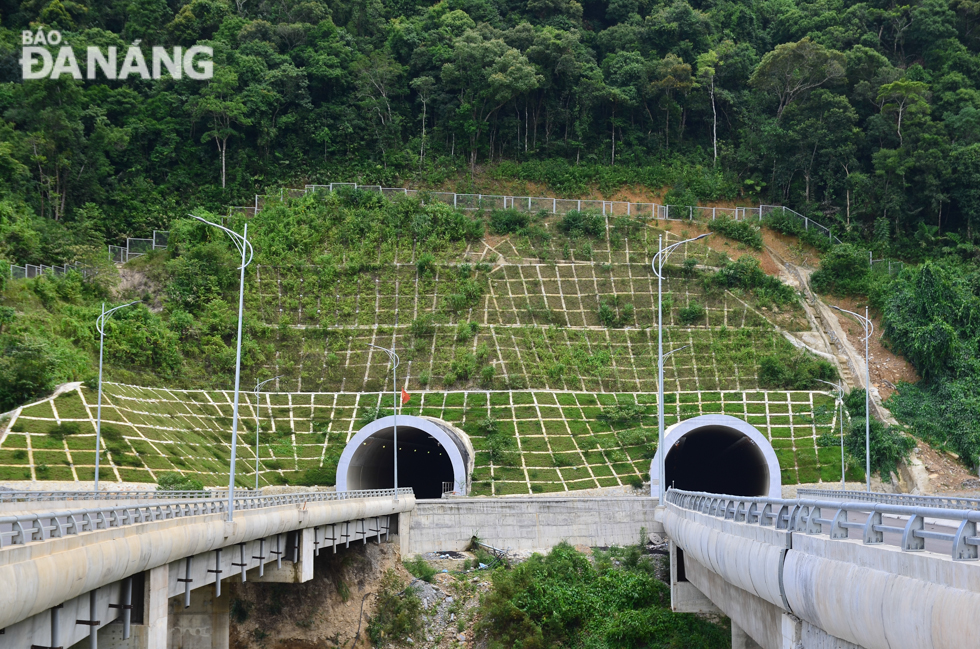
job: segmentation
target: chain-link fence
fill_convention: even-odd
[[[64,275],[73,270],[85,276],[89,275],[89,271],[81,267],[78,263],[73,264],[67,264],[60,266],[37,265],[27,264],[20,266],[11,264],[10,269],[10,275],[12,279],[29,279],[38,277],[45,274],[56,276]]]
[[[904,262],[900,261],[885,259],[871,259],[870,264],[872,272],[880,274],[886,274],[893,276],[901,272],[905,266]]]
[[[774,213],[798,226],[800,230],[826,237],[833,243],[840,244],[841,240],[827,227],[802,214],[784,206],[764,205],[757,207],[710,207],[619,201],[483,194],[468,194],[384,187],[377,185],[363,185],[356,183],[307,184],[304,189],[285,189],[276,194],[256,195],[253,206],[232,206],[228,208],[228,218],[236,215],[255,216],[267,202],[299,197],[307,193],[332,192],[345,188],[378,193],[389,198],[400,196],[422,196],[423,200],[438,201],[462,210],[507,209],[565,215],[571,211],[596,210],[606,216],[644,218],[675,221],[712,220],[724,217],[736,220],[762,221]]]
[[[154,230],[152,238],[127,238],[127,242],[126,246],[119,246],[109,245],[108,248],[110,257],[113,262],[119,264],[125,263],[131,259],[144,255],[151,251],[165,249],[167,248],[169,237],[169,231],[158,231]]]

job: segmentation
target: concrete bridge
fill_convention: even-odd
[[[411,489],[400,489],[396,500],[394,490],[312,493],[265,496],[235,494],[233,519],[229,522],[227,498],[174,498],[173,494],[146,492],[84,502],[52,499],[57,495],[31,501],[4,502],[0,524],[0,649],[65,648],[88,638],[88,646],[146,648],[221,649],[228,646],[228,597],[221,598],[221,580],[230,579],[298,583],[313,578],[313,557],[321,551],[371,539],[379,542],[398,529],[398,518],[416,506]]]
[[[860,494],[861,500],[817,499],[786,500],[763,497],[728,496],[698,492],[670,490],[659,515],[671,543],[671,587],[673,610],[691,612],[721,611],[732,620],[733,648],[798,649],[927,649],[980,647],[976,622],[980,617],[980,568],[977,531],[980,511],[929,506],[929,498],[914,504],[898,505],[875,502],[877,494]]]
[[[444,482],[458,495],[468,492],[473,451],[463,432],[436,419],[399,419],[399,451],[423,457],[396,501],[388,469],[394,444],[391,423],[381,419],[354,436],[338,464],[338,492],[261,496],[249,491],[234,494],[234,521],[228,522],[227,499],[203,494],[136,492],[113,494],[49,493],[0,498],[0,649],[56,649],[73,645],[154,649],[225,649],[228,644],[228,596],[221,597],[222,579],[299,582],[312,579],[314,554],[341,545],[396,536],[403,555],[464,548],[474,534],[497,547],[543,551],[563,540],[590,546],[636,543],[641,528],[666,535],[670,542],[672,607],[679,612],[722,612],[732,620],[732,649],[934,649],[980,647],[980,573],[977,501],[849,493],[804,493],[800,500],[781,500],[778,461],[767,439],[744,421],[722,415],[707,415],[682,422],[666,432],[664,476],[657,474],[659,454],[650,467],[654,485],[672,485],[662,504],[652,497],[570,498],[566,497],[440,498],[416,501],[414,493],[440,493]]]

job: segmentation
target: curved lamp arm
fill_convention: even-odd
[[[107,319],[116,311],[140,302],[140,300],[134,300],[132,302],[115,307],[101,314],[96,321],[96,326],[99,333],[104,335],[104,326]]]
[[[230,229],[189,213],[189,216],[199,221],[217,228],[228,234],[244,259],[245,255],[244,247],[248,250],[248,258],[240,268],[246,267],[250,264],[254,256],[254,252],[251,244],[244,236],[237,233]]]
[[[653,258],[651,262],[652,269],[656,276],[662,279],[661,270],[667,258],[675,249],[683,244],[689,243],[710,236],[711,233],[706,233],[696,237],[684,240],[671,245],[658,252]]]

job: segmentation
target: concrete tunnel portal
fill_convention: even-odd
[[[781,497],[781,473],[777,457],[768,439],[755,428],[741,419],[725,415],[705,415],[683,421],[665,430],[664,446],[667,451],[665,463],[666,486],[689,491],[698,491],[741,496],[756,496]],[[659,483],[659,458],[661,452],[659,448],[651,464],[652,492],[656,496],[656,487]]]
[[[399,415],[397,419],[398,447],[398,487],[412,487],[418,499],[442,497],[445,482],[451,484],[450,490],[460,494],[468,494],[474,459],[474,451],[467,435],[451,424],[435,418]],[[371,422],[352,437],[344,449],[337,466],[337,490],[390,489],[394,484],[394,417],[389,416]]]

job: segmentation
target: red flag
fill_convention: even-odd
[[[401,394],[402,403],[403,405],[408,403],[410,399],[410,394],[404,389],[402,389]]]

